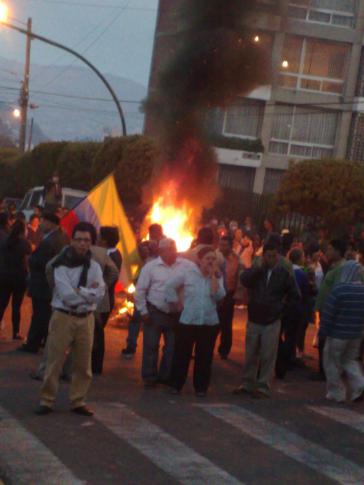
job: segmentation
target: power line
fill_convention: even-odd
[[[99,29],[106,19],[105,17],[96,27],[94,27],[85,34],[77,43],[72,46],[73,49],[77,49],[84,41],[88,39],[89,36]],[[53,62],[53,64],[57,64],[59,60],[63,59],[64,58],[68,56],[64,53],[61,53]],[[32,82],[34,82],[34,79],[38,79],[38,78],[41,74],[40,72],[34,76],[32,76]]]
[[[89,46],[84,49],[81,53],[83,56],[96,42],[100,41],[99,40],[120,17],[127,7],[129,5],[130,1],[129,1],[123,7],[122,6],[120,11],[115,17],[113,14],[111,20],[95,39],[93,40]],[[53,78],[49,81],[44,84],[43,87],[46,87],[52,84],[58,79],[66,73],[77,61],[77,59],[75,59],[59,73]]]
[[[91,97],[75,95],[63,93],[57,93],[49,92],[38,90],[30,90],[34,94],[38,94],[50,96],[61,97],[73,99],[87,100],[90,101],[113,102],[111,99],[105,98]],[[138,104],[139,106],[143,102],[139,100],[133,100],[119,99],[120,102],[130,104]],[[11,91],[19,91],[19,88],[12,87],[8,86],[0,86],[0,89]]]
[[[123,9],[122,5],[102,3],[102,4],[95,3],[74,1],[68,0],[29,0],[35,2],[39,2],[56,5],[71,6],[80,6],[88,8],[119,9]],[[153,12],[157,12],[157,8],[147,7],[138,7],[128,6],[125,10],[138,11]]]

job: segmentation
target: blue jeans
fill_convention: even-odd
[[[149,309],[150,323],[144,324],[143,333],[143,343],[142,379],[146,381],[156,381],[158,380],[165,381],[169,380],[171,371],[175,339],[175,328],[179,319],[179,314],[167,314],[150,305]],[[162,352],[162,357],[159,367],[159,355],[160,339],[163,334],[164,345]]]
[[[127,341],[127,348],[129,348],[135,351],[137,347],[137,342],[140,331],[141,326],[141,322],[140,318],[141,316],[140,312],[136,309],[135,309],[134,313],[129,323]]]

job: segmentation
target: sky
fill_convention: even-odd
[[[66,45],[81,53],[103,73],[113,74],[131,79],[147,86],[149,77],[150,65],[153,43],[158,0],[7,0],[10,14],[9,22],[21,26],[20,22],[26,22],[28,17],[32,17],[34,32]],[[53,47],[34,40],[32,43],[31,62],[43,65],[68,65],[74,61],[73,57]],[[23,62],[25,55],[25,36],[2,27],[0,31],[0,56]]]

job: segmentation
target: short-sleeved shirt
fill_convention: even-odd
[[[26,239],[21,239],[15,244],[10,247],[7,246],[7,239],[6,239],[0,243],[0,277],[6,278],[10,277],[21,278],[25,278],[27,275],[27,271],[26,258],[32,252],[30,243]]]

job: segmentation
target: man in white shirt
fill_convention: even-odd
[[[168,383],[170,376],[174,347],[174,330],[179,318],[178,308],[172,306],[166,302],[166,282],[180,270],[191,263],[183,258],[178,257],[175,242],[171,239],[162,239],[159,243],[159,257],[146,264],[142,269],[136,288],[135,302],[137,310],[141,313],[141,317],[144,325],[142,377],[147,388],[153,387],[158,383]],[[164,339],[163,356],[158,370],[159,346],[162,334]]]
[[[69,392],[72,411],[78,414],[91,417],[93,413],[85,404],[85,398],[92,378],[91,365],[91,356],[94,332],[94,314],[97,304],[103,298],[105,291],[105,285],[100,265],[92,259],[90,249],[92,242],[92,234],[88,223],[78,223],[74,229],[70,247],[63,251],[53,263],[55,284],[52,301],[53,314],[51,319],[47,344],[48,352],[44,381],[41,390],[41,401],[36,413],[40,415],[49,414],[53,409],[58,389],[59,378],[64,363],[66,350],[71,348],[73,360],[72,379]]]

